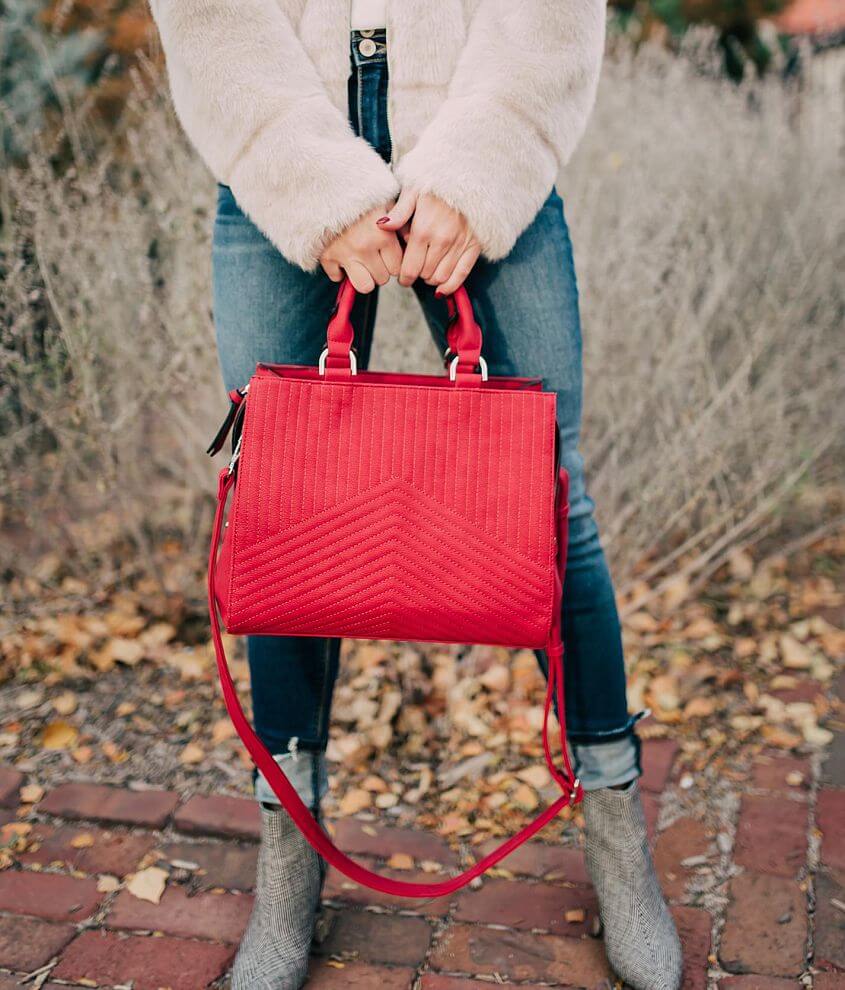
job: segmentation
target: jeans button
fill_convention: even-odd
[[[370,57],[376,52],[377,48],[376,44],[371,38],[366,38],[360,42],[359,47],[360,54],[366,57]]]

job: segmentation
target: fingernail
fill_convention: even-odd
[[[379,224],[382,224],[390,220],[390,216],[384,216],[375,221]]]
[[[435,298],[442,298],[444,294],[443,292],[438,289],[439,290],[435,290]]]

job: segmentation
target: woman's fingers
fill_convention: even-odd
[[[409,286],[413,284],[419,276],[425,262],[428,243],[426,239],[415,234],[412,225],[411,234],[404,251],[399,277],[400,285]]]
[[[332,282],[340,282],[344,276],[343,270],[340,265],[334,261],[324,257],[321,261],[321,266]]]
[[[409,222],[415,210],[417,201],[417,194],[413,189],[403,188],[395,204],[387,214],[376,221],[379,228],[386,231],[398,231]]]
[[[441,259],[432,273],[427,278],[424,271],[423,276],[429,284],[437,286],[447,281],[453,272],[461,256],[468,245],[465,240],[454,244],[451,248]]]
[[[447,295],[452,293],[461,286],[472,270],[480,254],[480,248],[477,244],[473,243],[464,250],[447,280],[439,285],[437,295]]]
[[[380,252],[376,252],[373,256],[364,260],[364,263],[375,283],[380,286],[384,285],[389,281],[391,274]]]
[[[455,242],[450,239],[446,240],[439,238],[433,238],[429,240],[425,260],[420,273],[420,277],[431,285],[434,273],[444,260],[456,247]]]
[[[403,256],[402,247],[397,238],[393,238],[392,242],[386,247],[380,249],[380,256],[390,276],[397,277],[400,273]]]
[[[376,283],[372,275],[366,266],[360,260],[349,260],[344,266],[346,273],[356,292],[364,294],[370,293],[374,290]]]

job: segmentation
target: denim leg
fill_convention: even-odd
[[[213,305],[219,357],[226,389],[244,386],[259,361],[314,365],[325,342],[326,323],[338,289],[323,272],[310,274],[286,261],[239,208],[229,188],[220,186],[213,238]],[[255,731],[273,754],[284,754],[291,749],[322,751],[327,743],[331,697],[337,673],[340,643],[337,639],[262,636],[247,638]],[[377,301],[376,293],[357,298],[352,318],[358,332],[356,346],[361,366],[367,366]],[[315,782],[300,760],[291,775],[292,782],[303,787],[302,797],[312,802]]]
[[[315,365],[325,342],[326,326],[338,287],[321,271],[310,274],[287,262],[239,208],[229,187],[219,186],[213,244],[214,315],[220,361],[227,391],[246,384],[257,362]],[[331,702],[339,665],[340,639],[256,636],[247,639],[255,730],[304,800],[315,808],[327,786],[324,762],[319,757],[327,745]],[[383,32],[377,32],[377,52],[370,58],[363,57],[358,46],[361,38],[353,34],[350,62],[349,95],[350,122],[354,130],[372,144],[387,161],[391,154],[387,115],[387,65]],[[368,366],[378,299],[378,289],[355,300],[352,315],[359,368]],[[256,798],[261,801],[279,803],[262,774],[256,774]]]
[[[483,351],[492,374],[542,377],[546,388],[556,392],[561,459],[570,476],[570,530],[562,618],[565,659],[566,712],[568,735],[585,788],[592,789],[633,779],[638,774],[638,749],[632,733],[634,719],[628,715],[621,633],[612,584],[593,513],[594,505],[586,490],[582,458],[578,449],[582,404],[582,350],[577,288],[571,244],[560,197],[554,190],[506,259],[492,263],[481,258],[465,283],[484,333]],[[438,345],[444,346],[444,305],[433,297],[433,289],[420,283],[416,291]],[[546,673],[546,656],[538,651],[538,660]]]

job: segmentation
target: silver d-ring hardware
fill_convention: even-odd
[[[461,355],[455,355],[452,359],[449,365],[449,377],[451,381],[456,381],[457,369]],[[488,381],[488,366],[484,357],[479,355],[478,361],[481,374],[482,381]]]
[[[321,376],[325,375],[327,357],[329,352],[328,347],[324,348],[319,357],[318,366],[318,371]],[[355,352],[350,350],[349,355],[351,375],[357,375],[357,358]]]

